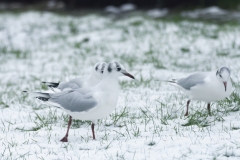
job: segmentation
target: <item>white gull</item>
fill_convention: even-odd
[[[68,134],[72,119],[87,120],[93,121],[91,126],[93,138],[95,140],[94,123],[96,120],[104,118],[110,114],[115,108],[117,104],[119,91],[118,77],[123,76],[127,76],[133,79],[135,78],[132,75],[128,73],[120,63],[116,62],[111,62],[105,67],[102,79],[98,84],[92,87],[88,87],[76,89],[67,89],[57,93],[49,93],[33,92],[23,91],[34,95],[38,99],[45,102],[50,105],[63,109],[66,113],[70,115],[70,119],[69,119],[67,132],[65,136],[60,140],[63,142],[67,142]]]

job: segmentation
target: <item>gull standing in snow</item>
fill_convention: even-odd
[[[116,62],[111,62],[105,67],[102,79],[98,84],[92,87],[88,87],[76,89],[67,89],[57,93],[51,93],[31,92],[27,92],[33,95],[37,98],[51,105],[58,107],[62,109],[72,117],[68,123],[68,128],[66,134],[61,141],[67,142],[68,134],[72,119],[87,120],[93,121],[91,126],[93,138],[95,140],[94,123],[96,120],[104,118],[110,114],[114,110],[116,105],[117,105],[119,90],[118,77],[123,76],[127,76],[133,79],[136,79],[132,75],[128,73],[120,63]]]
[[[211,115],[210,106],[210,102],[218,101],[223,99],[227,97],[231,94],[232,90],[232,85],[230,77],[230,69],[226,67],[221,67],[215,72],[199,72],[189,75],[188,77],[177,80],[175,79],[170,81],[166,81],[181,89],[191,100],[197,100],[207,102],[207,107],[209,115]],[[187,108],[186,112],[184,116],[188,116],[188,111],[190,100],[188,100],[187,103]]]
[[[71,80],[67,82],[58,83],[52,82],[41,82],[43,83],[50,87],[53,91],[58,92],[62,91],[63,90],[68,88],[72,89],[76,89],[86,87],[90,87],[95,85],[101,81],[104,68],[106,64],[105,62],[99,62],[95,64],[90,75],[86,77],[78,77]]]
[[[106,64],[105,62],[99,62],[95,64],[90,75],[86,77],[78,77],[71,80],[67,82],[58,83],[52,82],[41,82],[47,85],[55,92],[60,92],[66,89],[76,89],[86,87],[91,87],[95,85],[101,81],[104,69],[104,68]],[[71,123],[72,119],[71,115],[69,118],[69,123]],[[64,137],[61,141],[66,141]]]

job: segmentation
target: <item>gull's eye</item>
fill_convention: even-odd
[[[118,67],[117,70],[118,71],[120,71],[122,69]]]
[[[218,75],[221,77],[222,79],[222,75]]]

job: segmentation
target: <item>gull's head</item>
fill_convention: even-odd
[[[104,67],[105,69],[106,63],[104,62],[99,62],[95,64],[93,70],[92,74],[99,78],[103,78],[102,77],[104,71]]]
[[[227,81],[229,80],[230,76],[230,69],[226,67],[222,67],[218,69],[216,73],[217,78],[222,82],[225,88],[225,92],[227,89]]]
[[[115,62],[111,62],[106,65],[104,72],[104,74],[115,77],[126,76],[131,77],[129,78],[135,79],[134,76],[133,77],[130,73],[129,74],[126,70],[123,65],[118,62],[114,61]]]

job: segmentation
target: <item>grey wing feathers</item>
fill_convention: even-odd
[[[84,95],[80,93],[75,90],[67,90],[69,91],[65,91],[58,93],[53,94],[49,95],[52,97],[48,100],[51,102],[57,103],[58,104],[63,107],[63,108],[72,112],[80,112],[87,111],[97,106],[97,101],[92,97],[91,93],[87,94]]]
[[[82,78],[76,78],[74,79],[73,79],[67,82],[63,82],[59,84],[58,89],[63,90],[67,88],[76,89],[80,88],[81,86],[82,88],[83,82]]]
[[[200,84],[204,83],[204,79],[206,78],[207,74],[205,73],[196,73],[194,74],[193,74],[185,78],[180,79],[176,81],[176,83],[185,89],[189,90],[193,87]]]

